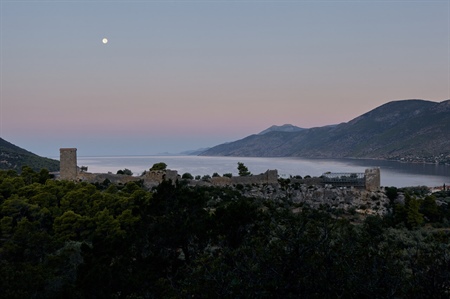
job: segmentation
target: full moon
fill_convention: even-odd
[[[103,44],[107,44],[108,43],[108,39],[107,38],[103,38],[102,41]]]

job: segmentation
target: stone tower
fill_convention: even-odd
[[[76,153],[77,149],[75,148],[60,148],[60,178],[63,180],[76,180],[77,176],[77,157]]]
[[[380,168],[373,168],[371,169],[366,169],[365,172],[365,186],[366,190],[371,191],[376,191],[380,189],[381,179],[380,172]]]

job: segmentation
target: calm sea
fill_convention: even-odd
[[[316,159],[290,158],[261,158],[239,157],[215,157],[193,156],[114,156],[110,157],[78,157],[78,166],[88,166],[88,171],[94,173],[105,173],[110,172],[115,173],[121,169],[128,168],[136,175],[140,175],[143,171],[147,170],[155,163],[162,162],[166,163],[169,169],[177,170],[180,175],[187,172],[193,175],[211,175],[216,172],[221,175],[225,173],[231,173],[237,176],[237,162],[243,162],[253,174],[260,174],[269,169],[277,169],[280,177],[287,177],[297,175],[319,176],[327,171],[348,173],[355,172],[364,172],[365,168],[379,167],[381,171],[381,185],[401,187],[423,185],[430,186],[441,186],[445,184],[450,187],[450,166],[427,164],[404,163],[378,160],[340,159]]]

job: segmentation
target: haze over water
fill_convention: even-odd
[[[299,175],[321,176],[326,171],[343,173],[362,172],[367,168],[380,167],[381,171],[381,185],[401,187],[425,185],[430,187],[435,186],[450,185],[450,166],[430,164],[401,163],[392,161],[372,160],[340,159],[317,159],[283,158],[223,157],[183,156],[113,156],[109,157],[78,157],[78,166],[88,166],[88,171],[95,173],[105,173],[110,172],[115,173],[120,169],[128,168],[136,175],[140,175],[143,171],[148,170],[154,163],[163,162],[167,164],[168,169],[177,170],[180,175],[187,172],[193,175],[211,175],[216,172],[220,175],[227,173],[237,174],[237,162],[243,162],[253,174],[260,174],[269,169],[277,169],[279,176],[284,177]]]

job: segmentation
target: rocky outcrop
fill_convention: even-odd
[[[349,188],[344,187],[338,188],[330,186],[324,187],[320,185],[291,184],[283,187],[275,185],[260,186],[256,185],[250,186],[245,186],[243,190],[243,194],[250,197],[255,197],[273,200],[286,200],[295,204],[306,204],[314,208],[318,208],[322,206],[328,206],[335,209],[349,210],[353,209],[358,212],[365,214],[375,214],[382,215],[387,213],[387,208],[389,204],[389,199],[382,190],[370,191],[351,187]]]
[[[327,205],[334,208],[346,210],[353,209],[359,210],[363,213],[372,214],[377,214],[382,215],[386,213],[389,200],[383,192],[379,191],[370,191],[351,188],[343,188],[321,187],[307,188],[303,186],[298,190],[294,190],[290,196],[292,201],[295,203],[306,203],[313,207],[319,207],[322,205]]]

